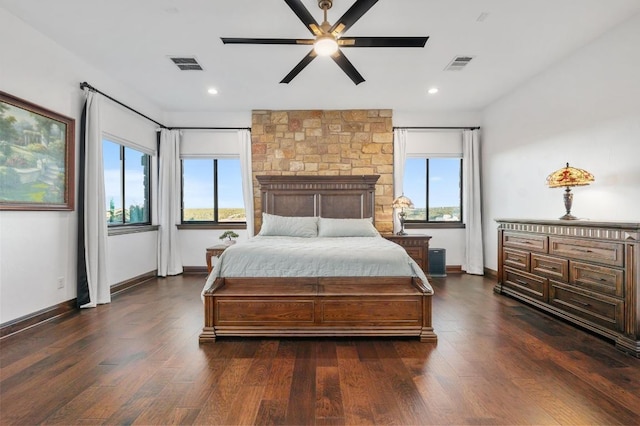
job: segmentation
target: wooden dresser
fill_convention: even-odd
[[[495,219],[498,223],[498,281],[495,292],[507,294],[604,336],[614,340],[617,348],[640,358],[640,223],[509,219]]]
[[[424,235],[408,235],[386,234],[382,234],[383,237],[402,246],[411,258],[413,258],[427,276],[429,273],[428,269],[429,262],[428,258],[429,250],[429,241],[432,236]]]

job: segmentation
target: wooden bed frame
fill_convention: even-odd
[[[434,342],[438,340],[432,326],[432,298],[428,288],[420,279],[413,277],[348,277],[280,278],[253,277],[249,278],[218,278],[204,295],[204,326],[199,338],[200,342],[213,342],[221,336],[418,336],[421,342]],[[330,218],[363,218],[374,217],[375,185],[379,175],[360,176],[257,176],[261,190],[261,211],[282,216],[320,216]]]

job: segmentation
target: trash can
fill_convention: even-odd
[[[432,277],[446,277],[446,249],[440,248],[429,248],[429,275]]]

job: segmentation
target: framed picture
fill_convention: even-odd
[[[0,210],[66,210],[70,211],[74,209],[74,179],[75,165],[74,160],[75,120],[0,91]]]

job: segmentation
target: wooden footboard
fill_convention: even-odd
[[[438,340],[432,326],[432,300],[430,292],[419,279],[410,277],[320,277],[316,278],[218,278],[205,294],[205,324],[199,338],[200,342],[214,342],[218,336],[418,336],[421,342],[434,342]]]

